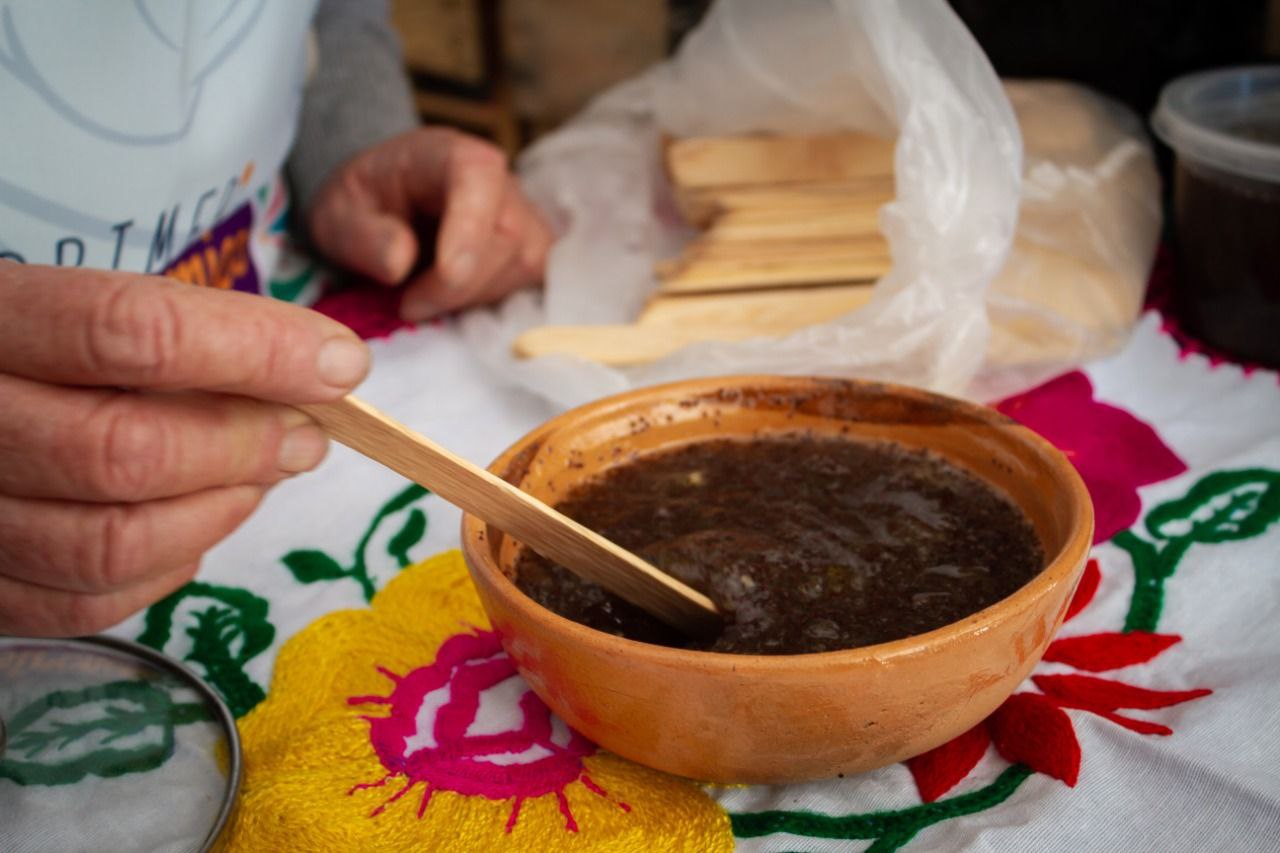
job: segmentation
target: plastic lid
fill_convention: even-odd
[[[1156,134],[1182,157],[1200,162],[1228,172],[1272,182],[1280,182],[1280,65],[1224,69],[1194,74],[1176,79],[1163,88],[1151,122]]]
[[[6,853],[59,850],[188,852],[210,850],[226,819],[239,784],[240,754],[234,720],[222,701],[188,669],[145,647],[113,639],[47,640],[0,637],[0,716],[5,736],[0,744],[0,847]]]

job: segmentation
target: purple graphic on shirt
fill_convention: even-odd
[[[259,279],[249,252],[249,243],[253,222],[253,212],[250,204],[246,202],[211,229],[205,232],[163,270],[165,276],[190,284],[255,293],[260,293]]]

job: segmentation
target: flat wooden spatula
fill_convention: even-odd
[[[493,474],[461,458],[351,395],[333,403],[298,405],[334,439],[415,482],[585,578],[601,586],[692,637],[706,636],[721,625],[721,615],[709,598]]]

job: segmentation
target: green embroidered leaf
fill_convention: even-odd
[[[208,718],[202,704],[174,704],[165,691],[147,682],[117,681],[77,690],[54,691],[26,705],[7,721],[9,737],[4,758],[0,763],[0,776],[22,785],[69,785],[91,774],[103,778],[151,770],[163,764],[173,752],[175,726]]]
[[[340,579],[347,576],[348,572],[327,554],[316,550],[295,550],[285,555],[282,560],[293,575],[300,583],[309,584],[324,580]]]
[[[1245,469],[1212,473],[1198,481],[1183,498],[1159,505],[1148,514],[1145,522],[1147,529],[1153,537],[1166,540],[1184,539],[1205,544],[1245,539],[1261,534],[1280,517],[1280,472],[1263,469]]]
[[[268,648],[274,639],[275,629],[267,619],[269,606],[266,600],[244,589],[192,582],[149,608],[146,613],[144,629],[137,639],[145,645],[194,664],[204,677],[220,694],[237,718],[246,713],[265,697],[264,690],[245,673],[245,665]],[[190,645],[185,647],[173,641],[175,637],[189,639]],[[175,633],[175,621],[186,629]]]
[[[234,716],[243,716],[265,698],[265,691],[244,672],[243,662],[231,653],[243,631],[236,611],[216,606],[194,613],[195,625],[186,630],[192,642],[191,650],[186,656],[186,660],[196,663],[203,669],[206,680],[213,684],[226,701]]]
[[[235,614],[226,618],[234,623],[234,630],[229,629],[226,635],[226,646],[232,659],[242,664],[255,657],[269,647],[274,638],[275,630],[268,620],[269,605],[267,600],[241,588],[214,585],[201,582],[191,582],[150,607],[146,613],[143,632],[137,637],[140,643],[175,657],[189,656],[178,650],[167,648],[173,635],[174,621],[180,608],[189,609],[194,613],[203,605],[205,610],[213,608]]]
[[[398,560],[402,567],[408,566],[411,562],[407,552],[421,540],[427,530],[427,520],[425,514],[419,509],[414,508],[409,515],[404,524],[387,545],[387,552]]]
[[[428,490],[416,484],[410,484],[398,492],[378,510],[356,545],[350,567],[345,569],[325,553],[311,550],[299,550],[291,552],[281,559],[297,579],[303,583],[312,583],[323,580],[350,579],[358,583],[366,601],[372,601],[378,587],[369,563],[369,546],[384,523],[392,516],[429,494]],[[409,566],[408,550],[420,540],[426,529],[426,517],[421,511],[415,509],[398,532],[387,543],[388,554],[396,560],[398,570]]]

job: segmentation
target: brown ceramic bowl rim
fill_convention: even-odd
[[[855,390],[900,396],[935,406],[958,409],[975,419],[1008,430],[1019,440],[1034,447],[1049,463],[1063,498],[1070,502],[1071,532],[1063,546],[1037,575],[1006,597],[973,614],[930,631],[882,643],[834,651],[771,655],[745,654],[673,648],[625,638],[582,625],[545,608],[526,595],[498,567],[482,534],[488,525],[468,513],[462,516],[462,548],[472,570],[481,573],[512,609],[546,626],[570,642],[596,647],[621,656],[645,658],[657,664],[710,668],[738,674],[796,672],[827,668],[834,663],[852,664],[913,656],[931,647],[948,645],[967,635],[984,633],[1021,599],[1033,600],[1070,577],[1092,546],[1094,522],[1091,498],[1076,469],[1058,449],[1035,432],[989,407],[915,388],[874,381],[805,376],[731,375],[678,381],[643,387],[589,402],[554,417],[520,438],[495,459],[488,469],[500,475],[521,451],[589,414],[601,414],[615,408],[623,408],[639,400],[735,388],[839,382]]]

